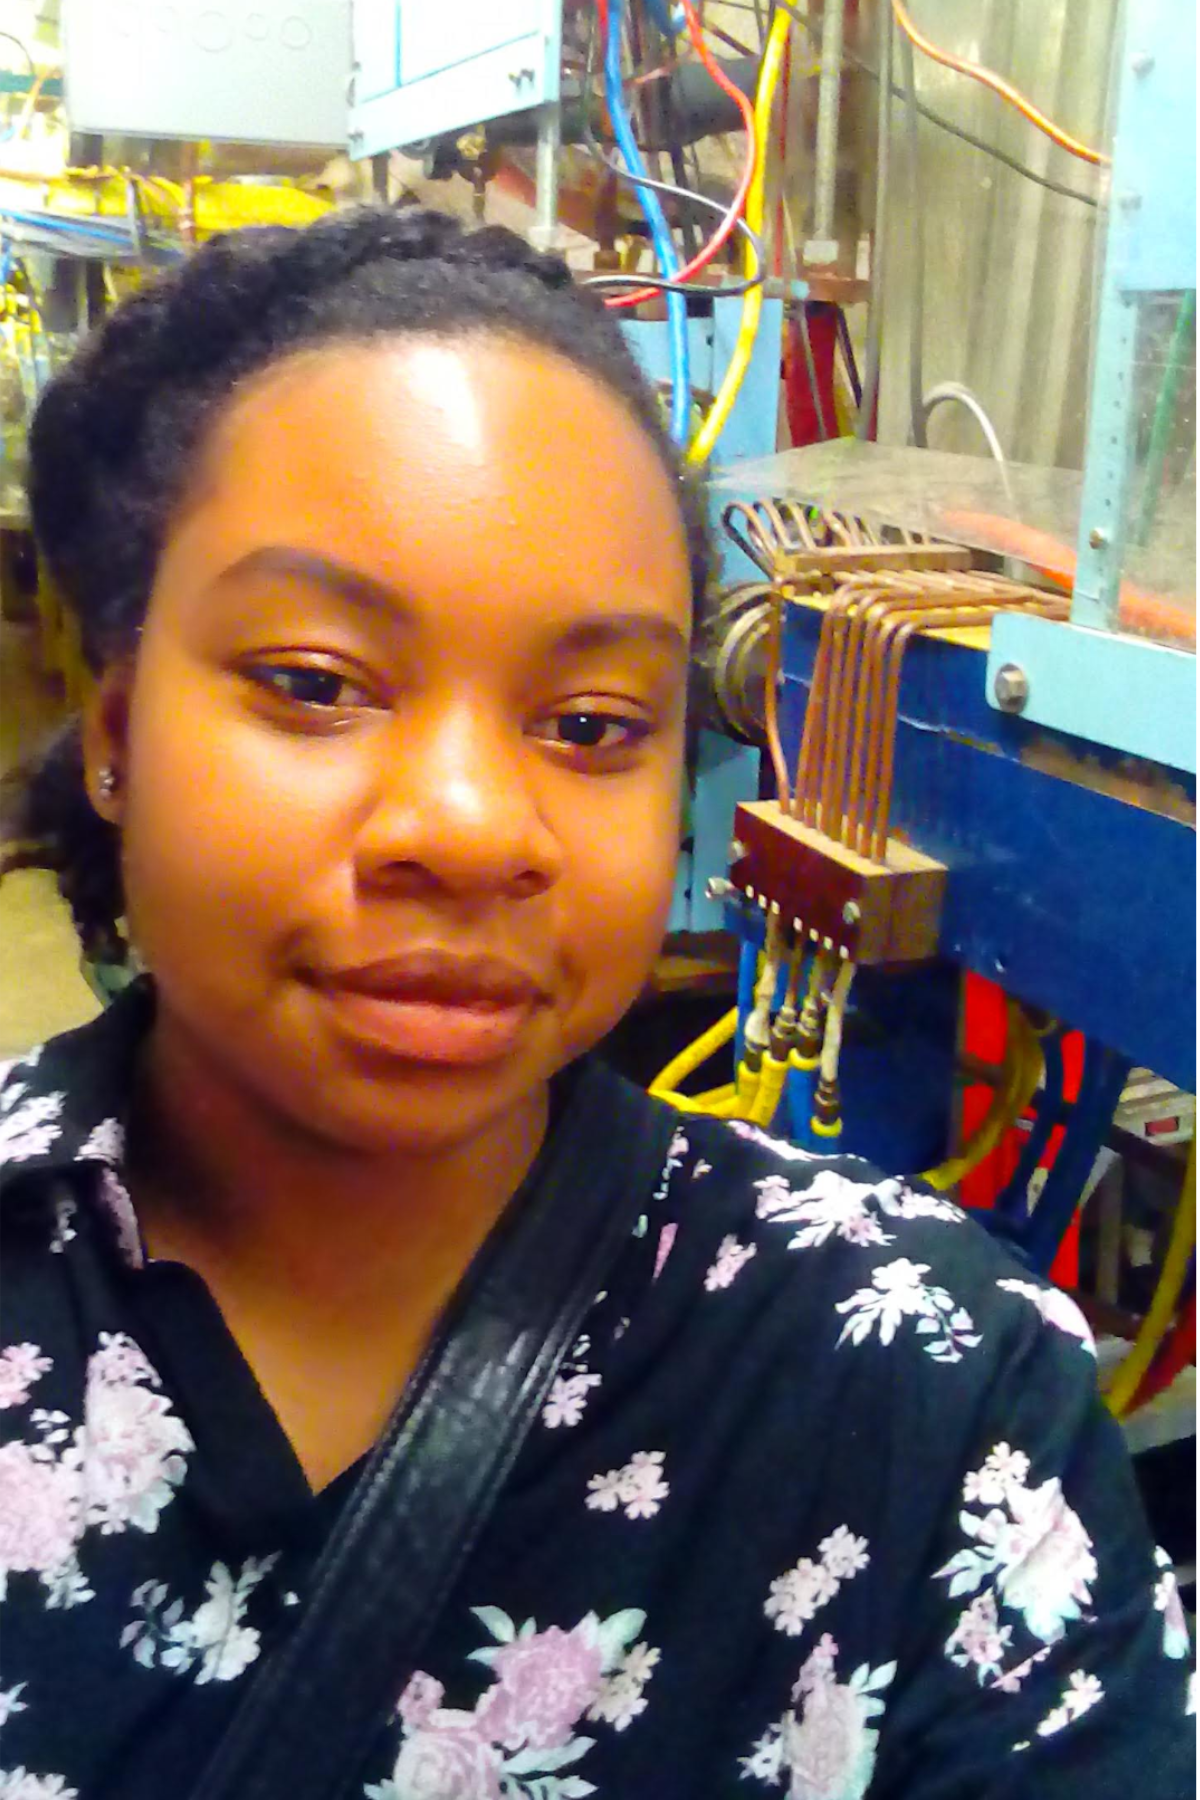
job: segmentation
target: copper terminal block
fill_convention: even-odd
[[[915,963],[935,956],[947,874],[945,866],[893,837],[887,840],[887,863],[877,863],[782,812],[776,800],[738,805],[734,823],[735,848],[739,853],[729,872],[733,886],[768,913],[781,915],[786,925],[814,941],[867,965]]]

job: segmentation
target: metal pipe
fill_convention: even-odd
[[[554,101],[538,108],[538,126],[536,172],[536,218],[530,239],[538,249],[547,250],[553,247],[557,237],[559,180],[562,150],[560,102]]]
[[[831,263],[836,259],[835,216],[837,157],[843,54],[844,0],[825,0],[821,40],[821,66],[816,140],[814,217],[813,238],[805,247],[806,260],[816,263]]]

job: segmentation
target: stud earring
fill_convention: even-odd
[[[118,785],[118,780],[115,770],[110,766],[105,766],[98,772],[97,783],[100,796],[108,800],[115,795]]]

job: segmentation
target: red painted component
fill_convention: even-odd
[[[788,322],[784,339],[784,385],[789,429],[793,445],[797,447],[821,441],[822,435],[807,368],[799,319],[791,318]],[[837,349],[836,309],[832,304],[810,301],[804,304],[810,344],[822,409],[829,435],[838,435],[834,372]]]

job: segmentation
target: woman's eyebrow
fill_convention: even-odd
[[[383,609],[404,624],[416,624],[416,612],[411,602],[396,589],[348,565],[320,553],[289,546],[268,545],[255,548],[222,571],[219,580],[225,582],[249,575],[263,574],[290,577],[320,588],[352,604],[376,610]]]
[[[255,548],[226,568],[219,578],[223,583],[243,576],[264,574],[290,577],[321,588],[354,605],[385,611],[395,620],[412,627],[418,623],[418,609],[408,597],[390,585],[324,554],[291,546],[269,545]],[[604,610],[547,630],[543,653],[554,659],[563,660],[630,644],[642,644],[668,652],[672,661],[685,666],[691,649],[685,629],[658,611]]]

